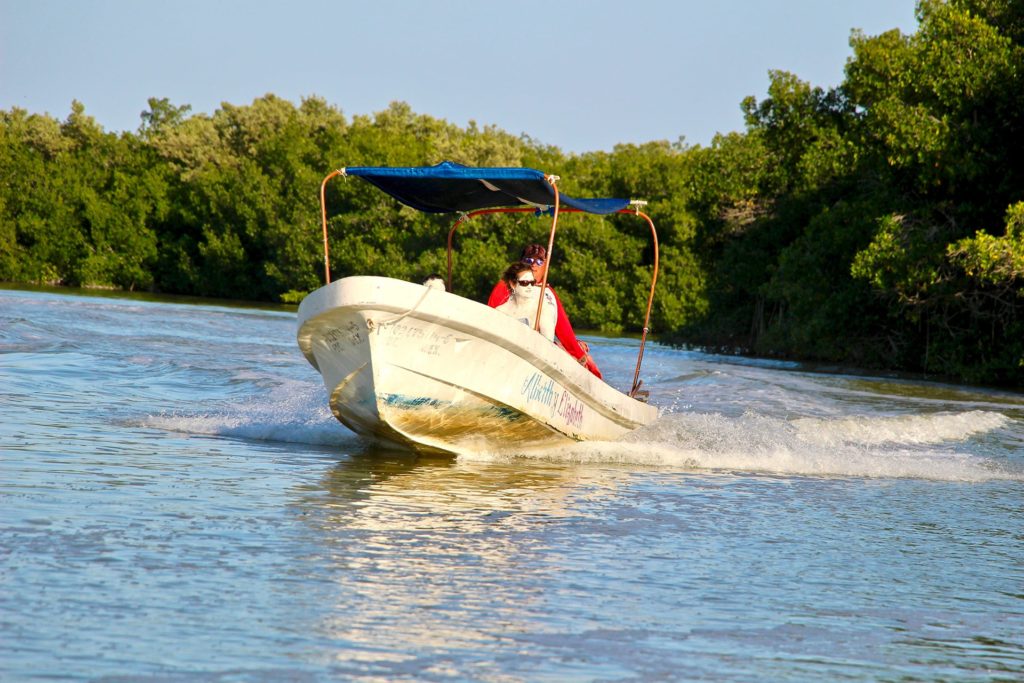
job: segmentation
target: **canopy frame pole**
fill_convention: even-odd
[[[639,378],[648,333],[659,266],[659,247],[657,233],[652,219],[645,213],[637,208],[631,211],[625,208],[618,213],[632,213],[645,219],[650,226],[653,243],[653,266],[651,283],[646,310],[639,351],[632,386],[628,395],[632,398],[636,398],[642,384]]]
[[[642,331],[641,341],[632,385],[628,395],[635,399],[643,383],[639,378],[646,342],[650,329],[650,320],[659,268],[659,247],[656,229],[652,219],[638,208],[647,202],[633,202],[634,208],[619,210],[613,213],[638,216],[646,220],[651,230],[653,245],[653,266],[651,283]],[[459,226],[475,216],[497,213],[537,213],[541,210],[536,207],[502,207],[483,209],[461,214],[448,233],[447,246],[447,291],[452,292],[453,267],[452,254],[453,236]],[[546,291],[558,218],[562,210],[560,206],[560,194],[557,186],[558,176],[544,175],[554,194],[553,218],[547,248],[547,266],[542,282],[542,295],[539,300],[534,330],[539,331],[544,299],[543,295]],[[327,175],[321,183],[320,196],[323,238],[325,284],[331,284],[329,253],[329,246],[326,204],[326,185],[333,178],[346,175],[345,168],[340,168]],[[581,209],[569,208],[564,211],[574,213],[582,213]]]
[[[453,292],[453,237],[455,232],[458,227],[476,216],[500,213],[537,213],[537,208],[513,207],[503,207],[501,208],[491,208],[475,210],[467,213],[462,213],[459,218],[453,225],[449,231],[447,239],[447,291]]]
[[[552,262],[553,250],[553,246],[559,214],[560,204],[560,194],[557,184],[558,176],[549,175],[545,175],[545,179],[551,186],[554,196],[554,207],[553,216],[546,253],[546,265],[542,279],[540,296],[539,296],[535,319],[534,330],[539,332],[540,328],[543,306],[546,298],[548,277],[550,267]]]
[[[325,192],[327,183],[334,177],[346,175],[344,168],[333,171],[324,178],[321,184],[320,195],[323,237],[324,265],[325,285],[330,284],[331,280],[329,256],[328,231]]]
[[[632,384],[628,395],[632,398],[636,398],[642,384],[639,377],[647,339],[650,329],[650,320],[659,269],[659,245],[657,233],[653,220],[638,207],[646,202],[634,202],[634,208],[622,209],[614,212],[618,214],[636,216],[645,219],[651,230],[653,249],[653,263],[652,276],[642,331],[641,341]],[[538,209],[532,208],[513,208],[509,207],[477,210],[460,216],[448,233],[447,246],[448,274],[448,291],[452,291],[452,265],[453,237],[457,228],[471,218],[481,215],[500,213],[537,213]],[[551,247],[554,238],[555,226],[553,225],[549,238],[548,263],[550,267]],[[585,213],[578,208],[561,209],[558,213]],[[547,279],[546,273],[543,284],[546,290]]]

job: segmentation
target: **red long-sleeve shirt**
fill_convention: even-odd
[[[557,307],[557,317],[555,331],[555,336],[566,351],[577,360],[586,353],[577,339],[570,322],[564,310],[563,306],[554,289],[549,285],[548,287],[554,296]],[[498,282],[493,289],[488,299],[488,306],[496,308],[509,300],[511,293],[507,285],[503,282]],[[591,367],[587,366],[597,377],[601,377],[600,371],[595,366]]]

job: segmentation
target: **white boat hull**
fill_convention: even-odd
[[[425,286],[382,277],[360,276],[340,280],[314,291],[300,304],[298,342],[306,358],[322,374],[333,415],[354,432],[420,451],[451,453],[549,448],[575,440],[612,440],[657,418],[657,409],[628,397],[592,375],[565,352],[522,323],[483,304]]]

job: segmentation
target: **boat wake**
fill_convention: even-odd
[[[807,476],[902,478],[974,482],[997,480],[1024,481],[1024,462],[1003,445],[1015,439],[1007,434],[1014,420],[1000,413],[978,410],[929,414],[787,419],[750,412],[738,417],[714,413],[670,413],[614,442],[587,441],[556,450],[525,452],[519,449],[458,456],[462,462],[533,460],[552,462],[631,465],[702,471],[737,472]],[[341,426],[326,408],[322,386],[313,382],[285,382],[263,397],[217,404],[204,411],[180,410],[151,415],[133,422],[137,426],[182,433],[362,450],[369,443]]]
[[[1024,481],[1024,464],[1007,453],[978,456],[979,444],[974,443],[969,453],[964,446],[970,440],[984,440],[988,434],[1008,427],[1013,420],[997,412],[971,411],[967,412],[889,417],[805,418],[790,420],[750,413],[737,418],[714,413],[669,414],[615,442],[583,442],[555,453],[528,453],[508,452],[462,457],[468,459],[536,458],[581,463],[612,463],[701,470],[815,476],[903,478],[974,482],[996,480]]]
[[[326,407],[323,387],[318,384],[302,382],[290,382],[281,385],[264,397],[217,404],[204,411],[180,410],[147,416],[135,422],[137,426],[187,434],[210,435],[252,440],[307,444],[321,446],[349,446],[359,442],[358,437],[338,423]]]

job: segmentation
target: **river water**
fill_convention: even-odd
[[[646,353],[644,378],[662,418],[616,443],[588,443],[541,455],[504,454],[427,460],[373,447],[346,430],[328,413],[325,389],[296,348],[294,312],[8,289],[0,297],[0,680],[199,681],[701,681],[1020,681],[1024,674],[1024,395],[959,386],[808,371],[795,364],[734,359],[655,346]],[[594,354],[613,386],[631,381],[635,340],[591,338]]]

